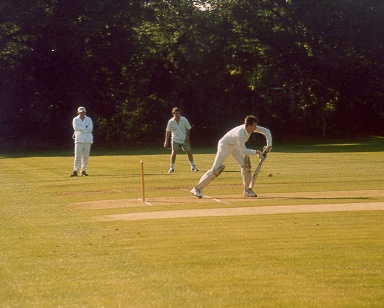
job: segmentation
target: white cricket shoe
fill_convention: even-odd
[[[250,187],[247,192],[247,190],[246,190],[243,192],[243,196],[250,197],[257,197],[257,195]]]
[[[191,171],[193,172],[197,172],[200,170],[194,165],[192,166],[191,167]]]
[[[169,173],[173,173],[174,172],[174,168],[172,167],[171,167],[168,172]]]
[[[200,189],[193,188],[190,192],[191,193],[195,196],[199,198],[202,198],[203,196],[202,190]]]

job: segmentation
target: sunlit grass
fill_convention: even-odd
[[[2,307],[223,307],[381,307],[384,302],[384,211],[360,212],[283,214],[252,216],[184,218],[141,221],[107,221],[101,218],[110,214],[179,209],[202,209],[207,207],[188,193],[213,162],[214,151],[196,150],[195,160],[201,172],[191,173],[185,154],[179,154],[176,165],[176,173],[168,175],[169,154],[162,151],[156,155],[156,151],[113,154],[95,150],[89,164],[89,177],[70,178],[73,160],[71,155],[56,153],[2,158],[0,162],[2,166],[0,204],[1,227],[0,236],[2,247],[0,255],[0,298]],[[240,199],[230,204],[210,203],[209,208],[323,203],[384,202],[384,197],[377,192],[382,191],[384,182],[383,145],[367,143],[360,145],[349,143],[356,151],[334,152],[335,145],[321,146],[321,153],[310,145],[276,146],[264,165],[256,186],[259,199]],[[209,195],[240,195],[242,191],[239,167],[229,159],[224,173],[204,190]],[[147,199],[159,197],[175,197],[188,199],[190,203],[175,203],[157,206],[140,205],[140,160],[144,161],[146,192]],[[70,205],[76,202],[137,198],[139,206],[101,209],[78,208]],[[315,193],[314,197],[306,198],[271,197],[283,193]],[[370,191],[373,193],[359,196],[359,191]],[[342,197],[336,196],[337,192],[344,192]]]

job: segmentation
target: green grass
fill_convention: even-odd
[[[188,192],[214,160],[214,149],[195,149],[195,160],[201,172],[191,174],[185,154],[178,155],[175,174],[167,174],[169,154],[160,149],[120,150],[98,149],[95,145],[89,164],[89,177],[69,178],[74,157],[68,152],[31,153],[27,155],[3,155],[0,159],[1,168],[0,187],[0,307],[251,307],[382,307],[384,302],[384,211],[258,215],[248,216],[185,218],[136,221],[106,221],[101,218],[107,215],[151,211],[207,208],[207,204],[193,198]],[[384,202],[384,197],[377,193],[384,188],[384,145],[381,137],[369,140],[325,143],[275,145],[263,167],[257,183],[258,199],[240,199],[230,204],[210,203],[208,208],[325,203]],[[71,206],[74,202],[140,198],[140,160],[144,160],[146,193],[148,199],[159,197],[185,197],[190,203],[174,203],[158,206],[146,206],[94,209]],[[204,190],[209,195],[242,194],[239,167],[230,159],[223,174]],[[281,193],[301,193],[311,193],[311,197],[272,197]],[[373,193],[359,196],[356,191],[372,191]],[[341,197],[335,193],[344,191]]]

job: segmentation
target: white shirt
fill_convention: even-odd
[[[93,143],[93,133],[92,135],[93,127],[93,123],[91,119],[92,118],[87,117],[87,116],[82,120],[79,115],[73,119],[73,127],[75,131],[74,134],[75,143]]]
[[[166,131],[170,131],[172,133],[171,138],[173,142],[176,142],[182,144],[184,143],[187,135],[187,130],[191,129],[191,126],[189,122],[185,117],[181,116],[180,119],[179,123],[173,118],[171,118],[168,122],[166,129]]]
[[[243,154],[248,156],[252,155],[256,155],[256,150],[246,149],[245,144],[248,140],[251,134],[247,132],[245,124],[236,127],[231,130],[224,135],[219,141],[219,143],[224,144],[231,147],[236,147],[240,149]],[[267,146],[272,146],[272,137],[269,129],[257,125],[255,132],[263,134],[266,138],[267,142]]]

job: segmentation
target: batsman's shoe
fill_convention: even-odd
[[[191,167],[191,171],[193,172],[197,172],[200,170],[194,165],[192,166]]]
[[[72,177],[77,177],[78,175],[77,171],[73,171],[73,173],[69,176]]]
[[[191,193],[195,196],[199,198],[202,198],[203,196],[202,190],[200,189],[193,188],[190,192]]]
[[[250,197],[257,197],[257,195],[250,187],[249,189],[244,191],[243,194],[243,196]]]
[[[171,167],[168,172],[169,173],[173,173],[174,172],[174,168],[172,167]]]
[[[81,176],[87,176],[89,175],[85,172],[87,171],[82,171]]]

